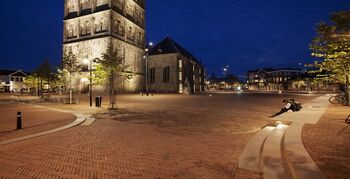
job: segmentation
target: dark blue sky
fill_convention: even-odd
[[[244,75],[247,70],[263,67],[297,67],[298,62],[312,62],[308,45],[311,39],[315,36],[314,25],[318,22],[328,20],[331,13],[338,10],[349,9],[349,0],[210,0],[206,1],[170,0],[147,0],[147,27],[148,39],[154,42],[158,42],[168,35],[190,51],[205,64],[210,74],[214,71],[218,76],[225,65],[229,65],[231,72],[237,75]],[[15,1],[4,1],[0,13],[1,26],[0,57],[0,68],[7,68],[31,70],[37,66],[45,59],[49,59],[55,64],[59,64],[62,55],[63,9],[63,0],[22,0],[21,2]]]

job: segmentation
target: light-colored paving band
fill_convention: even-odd
[[[95,123],[95,118],[87,117],[85,121],[86,122],[84,122],[80,125],[86,126],[91,125],[94,121]]]
[[[320,179],[324,179],[326,178],[312,159],[309,154],[305,149],[302,142],[301,134],[304,124],[300,123],[293,123],[286,132],[285,135],[285,146],[284,152],[285,150],[288,162],[287,163],[290,171],[293,177],[293,178],[304,179],[313,179],[311,178]]]
[[[283,179],[287,178],[310,179],[323,179],[326,177],[312,159],[308,152],[306,150],[303,144],[301,135],[304,124],[307,123],[316,124],[327,108],[329,104],[328,100],[328,96],[324,95],[304,105],[302,111],[293,113],[286,113],[273,119],[278,123],[285,122],[291,124],[290,126],[282,124],[280,124],[270,132],[264,128],[253,137],[248,143],[244,151],[240,156],[238,166],[239,169],[262,173],[264,178],[269,179],[276,179],[274,178]]]
[[[275,127],[271,126],[267,126],[261,130],[249,141],[244,150],[242,154],[240,155],[238,165],[239,168],[251,171],[257,172],[261,172],[261,167],[259,166],[260,158],[262,147],[265,141],[265,140],[270,133]]]
[[[289,178],[288,174],[283,165],[282,154],[280,145],[281,146],[282,144],[283,136],[289,125],[279,124],[270,134],[267,138],[264,144],[262,159],[264,161],[262,162],[263,174],[264,178],[273,179],[285,179]]]
[[[81,116],[82,115],[77,115],[78,118],[73,122],[67,125],[61,127],[46,131],[38,133],[25,136],[9,140],[1,142],[0,141],[0,146],[22,141],[46,135],[60,131],[71,128],[78,125],[82,124],[85,120],[85,117]]]

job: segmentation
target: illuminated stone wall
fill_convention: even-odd
[[[159,92],[170,92],[175,93],[179,92],[179,85],[180,81],[178,75],[179,70],[178,65],[178,55],[179,54],[176,53],[172,54],[167,54],[150,56],[149,59],[149,74],[147,74],[151,77],[150,72],[153,67],[155,72],[154,78],[155,77],[153,84],[150,79],[149,81],[149,89],[150,91]],[[165,67],[169,67],[169,82],[164,82],[163,80],[163,76],[164,68],[167,68]]]
[[[205,70],[203,66],[194,61],[179,53],[173,53],[171,54],[162,54],[149,56],[149,86],[150,91],[159,92],[165,92],[182,93],[190,92],[203,92],[205,85]],[[169,67],[169,81],[164,81],[164,68]],[[153,67],[155,71],[154,83],[150,78],[152,78],[150,74]]]
[[[143,59],[145,44],[145,25],[144,0],[65,0],[64,43],[63,54],[72,51],[77,57],[82,64],[84,58],[91,60],[95,58],[101,58],[101,54],[105,52],[108,46],[111,45],[120,52],[121,55],[125,60],[124,64],[127,66],[126,73],[131,73],[134,77],[130,80],[126,80],[116,81],[119,91],[135,92],[140,91],[144,88],[145,64]],[[85,72],[81,75],[74,77],[74,87],[76,91],[85,92],[88,85],[87,78],[88,73]],[[94,88],[102,91],[106,91],[106,87]]]

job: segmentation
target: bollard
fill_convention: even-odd
[[[21,112],[17,112],[17,130],[22,129],[22,113]]]

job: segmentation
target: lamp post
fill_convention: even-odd
[[[96,60],[95,59],[93,60],[84,59],[83,62],[84,64],[88,65],[89,75],[90,76],[89,81],[89,97],[90,95],[89,101],[90,103],[90,107],[92,107],[92,62]]]
[[[226,76],[227,75],[229,70],[229,66],[227,64],[223,69],[223,74],[225,78]]]
[[[226,78],[227,81],[227,75],[229,70],[229,66],[227,64],[223,69],[223,74],[225,79]],[[224,88],[225,92],[227,90],[227,86],[225,81],[224,84],[225,84]]]
[[[145,87],[146,85],[146,95],[149,96],[149,90],[148,83],[149,85],[148,78],[148,62],[149,48],[153,46],[153,43],[151,42],[149,42],[146,47],[145,50],[145,59],[146,65],[145,63],[146,68],[146,72],[145,79],[146,77],[145,83],[146,81]]]

